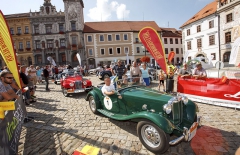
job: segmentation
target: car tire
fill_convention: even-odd
[[[89,99],[89,106],[91,110],[94,114],[97,114],[98,113],[97,109],[97,105],[95,101],[93,96],[90,96]]]
[[[62,91],[63,95],[66,97],[70,96],[69,95],[69,93],[67,93],[67,89],[63,88]]]
[[[138,123],[137,128],[137,133],[139,138],[141,142],[145,147],[146,148],[150,151],[154,153],[159,154],[164,153],[169,147],[169,134],[167,134],[161,129],[156,125],[153,123],[149,121],[142,121]]]

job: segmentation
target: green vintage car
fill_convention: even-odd
[[[104,96],[101,91],[102,85],[99,85],[87,94],[86,100],[89,101],[89,105],[91,110],[94,114],[100,113],[110,118],[121,121],[122,120],[129,120],[133,121],[138,122],[137,129],[137,133],[142,144],[150,151],[154,153],[162,153],[166,151],[169,147],[169,145],[174,145],[178,143],[182,140],[189,141],[195,136],[197,130],[197,126],[200,125],[200,118],[202,117],[197,116],[198,107],[195,103],[191,101],[186,97],[181,95],[173,96],[162,94],[157,91],[139,86],[135,85],[123,87],[118,89],[114,95],[108,96]],[[170,134],[178,136],[179,137],[171,141],[170,140]]]

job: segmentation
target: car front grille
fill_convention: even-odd
[[[75,89],[82,89],[82,81],[75,81]]]
[[[182,123],[183,119],[183,103],[180,101],[176,101],[178,102],[173,102],[172,107],[172,112],[173,122],[174,124],[178,124]]]

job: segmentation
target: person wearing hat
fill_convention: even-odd
[[[203,68],[202,67],[201,61],[200,63],[199,61],[196,65],[196,67],[193,71],[193,78],[194,76],[196,80],[197,79],[206,78],[207,76],[206,70]]]
[[[178,76],[183,77],[181,78],[188,77],[192,74],[191,73],[188,67],[187,63],[183,63],[183,67],[179,70]]]

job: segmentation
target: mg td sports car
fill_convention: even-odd
[[[169,145],[174,145],[182,141],[190,141],[195,135],[197,131],[197,127],[201,124],[199,119],[202,117],[197,116],[198,108],[197,104],[191,101],[186,97],[181,95],[173,96],[162,94],[157,91],[136,85],[127,86],[123,86],[117,90],[113,95],[109,96],[105,96],[102,94],[101,87],[104,85],[99,85],[93,88],[94,89],[87,94],[86,100],[89,101],[89,106],[91,110],[94,114],[100,113],[110,118],[121,121],[126,120],[130,120],[136,122],[138,122],[137,127],[137,133],[142,144],[150,151],[154,153],[164,153],[169,147]],[[177,138],[170,141],[170,135],[177,135]]]
[[[92,82],[90,80],[86,79],[84,79],[80,72],[72,71],[65,72],[67,73],[60,75],[62,76],[60,80],[61,88],[62,88],[62,92],[65,97],[67,97],[71,94],[75,93],[88,92],[93,89]]]

